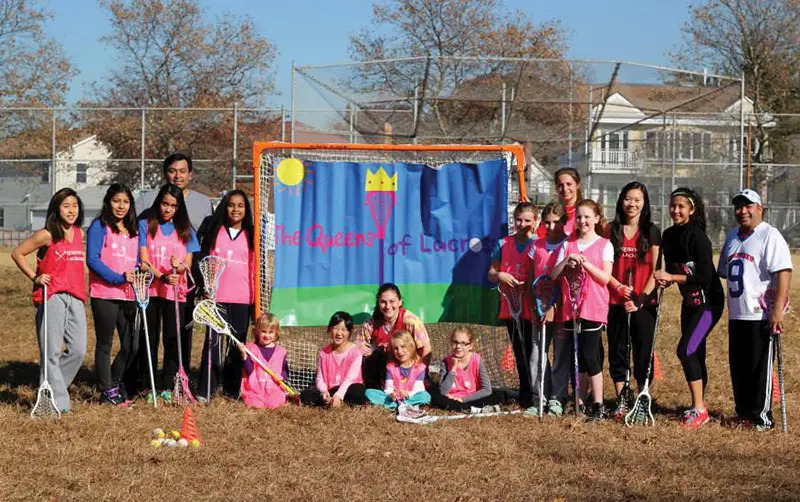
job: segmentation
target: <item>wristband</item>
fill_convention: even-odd
[[[39,276],[39,274],[35,274],[31,279],[33,284],[35,284],[37,279]]]
[[[160,281],[166,284],[168,284],[169,280],[169,278],[168,274],[162,274],[159,278]]]

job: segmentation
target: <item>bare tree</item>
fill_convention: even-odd
[[[274,87],[271,69],[275,54],[274,45],[259,34],[249,19],[226,15],[208,21],[196,0],[100,0],[111,16],[111,32],[100,40],[115,51],[119,63],[101,82],[93,84],[90,103],[108,106],[199,108],[230,108],[236,103],[254,106],[263,105]],[[192,110],[181,111],[151,110],[146,115],[146,156],[159,158],[177,149],[188,151],[198,158],[231,158],[233,117],[230,112]],[[110,146],[116,158],[137,158],[140,154],[141,116],[125,112],[115,115],[105,113],[89,118],[101,141]],[[215,186],[228,176],[224,167],[215,166],[212,173],[206,171],[204,181],[207,186]],[[120,166],[116,177],[130,182],[138,178],[138,168]],[[151,182],[155,182],[160,174],[153,172]]]

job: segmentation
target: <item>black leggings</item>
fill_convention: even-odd
[[[578,334],[578,364],[580,373],[585,373],[590,377],[602,372],[603,366],[604,354],[602,342],[602,335],[603,323],[580,319],[581,330]],[[565,328],[571,335],[573,330],[573,323],[571,321],[566,323]]]
[[[707,384],[708,378],[706,363],[706,343],[707,337],[721,318],[723,307],[701,308],[683,306],[681,310],[681,336],[677,349],[677,355],[682,365],[687,382],[702,380],[704,389]]]
[[[432,386],[429,390],[431,397],[431,406],[444,410],[455,411],[463,411],[468,410],[472,407],[482,407],[490,405],[500,405],[505,403],[505,394],[499,390],[494,390],[490,395],[483,398],[467,402],[462,402],[451,399],[449,397],[442,395],[437,386]]]
[[[639,388],[643,387],[651,361],[650,356],[653,344],[656,315],[657,308],[653,306],[646,306],[630,314],[631,335],[631,347],[633,358],[633,374]],[[611,305],[609,311],[607,335],[608,339],[609,363],[609,374],[614,382],[624,382],[630,364],[627,343],[627,319],[628,315],[623,305]]]
[[[149,355],[152,361],[154,373],[157,374],[160,335],[163,333],[163,369],[161,379],[155,378],[157,389],[162,390],[172,390],[175,376],[178,370],[178,356],[176,320],[174,301],[158,297],[151,297],[146,312],[151,353]],[[143,348],[140,352],[139,363],[140,381],[144,387],[149,387],[149,372],[147,360],[148,356],[144,339],[144,331],[142,331],[142,339],[139,346]],[[190,361],[184,359],[184,369],[188,373]],[[184,313],[183,302],[179,302],[179,313]],[[180,325],[185,325],[181,314]]]
[[[96,334],[95,363],[95,370],[100,384],[103,390],[119,385],[129,367],[137,356],[139,339],[134,332],[134,320],[136,313],[136,303],[131,301],[91,298],[91,305]],[[112,364],[111,361],[111,353],[115,328],[118,333],[120,342],[120,348]],[[127,389],[132,392],[136,389]]]
[[[354,406],[365,405],[365,388],[363,384],[351,384],[348,388],[342,400],[349,405]],[[325,405],[319,390],[315,386],[305,390],[300,393],[301,403],[312,406],[323,406]],[[329,394],[332,396],[338,391],[338,387],[334,387],[329,390]]]
[[[533,393],[530,375],[530,358],[533,348],[533,329],[531,321],[524,319],[520,319],[519,328],[513,319],[506,319],[506,325],[512,345],[516,366],[520,384],[519,389],[519,404],[523,406],[528,406],[532,403]]]
[[[242,376],[243,362],[240,351],[234,347],[230,340],[222,340],[228,336],[211,331],[211,365],[210,380],[211,394],[214,394],[221,378],[224,394],[234,398],[238,398]],[[222,317],[231,325],[233,335],[242,343],[246,343],[252,308],[250,304],[226,303],[220,303]],[[207,398],[209,373],[208,366],[209,340],[207,327],[200,366],[201,375],[198,394]],[[220,354],[223,346],[227,346],[227,352],[224,356],[224,367],[220,369]]]

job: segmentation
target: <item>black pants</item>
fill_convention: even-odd
[[[630,314],[630,341],[633,360],[633,374],[639,388],[643,387],[651,361],[650,355],[652,350],[656,316],[656,306],[646,306]],[[609,372],[611,379],[615,382],[625,382],[626,372],[630,366],[627,333],[627,319],[628,315],[623,305],[611,305],[609,310],[607,334],[608,338],[609,364]]]
[[[363,358],[362,367],[362,376],[364,380],[364,386],[368,389],[378,389],[382,390],[386,374],[386,367],[388,360],[388,356],[386,352],[379,348],[375,348],[371,355]]]
[[[188,374],[191,365],[192,341],[193,330],[194,326],[189,322],[192,318],[195,301],[196,288],[186,292],[186,302],[180,303],[181,315],[182,320],[180,325],[181,347],[182,357],[185,369]]]
[[[344,403],[353,406],[365,405],[365,386],[362,384],[351,384],[348,388],[343,398]],[[301,403],[312,406],[325,406],[321,392],[314,386],[305,390],[300,393]],[[332,396],[338,391],[339,387],[334,387],[329,390],[329,394]]]
[[[212,396],[215,393],[221,378],[224,393],[228,396],[238,398],[242,375],[243,362],[240,351],[234,347],[230,340],[226,341],[228,349],[224,357],[224,366],[221,372],[220,363],[220,356],[225,335],[221,335],[211,330],[211,370],[210,375],[208,365],[209,341],[208,328],[202,352],[200,386],[197,393],[209,399],[207,395],[209,376]],[[248,304],[223,303],[219,306],[224,310],[221,315],[232,327],[233,334],[240,342],[245,343],[247,339],[247,335],[251,316],[252,306]]]
[[[428,389],[431,396],[431,406],[441,409],[451,411],[463,411],[468,410],[472,407],[482,407],[492,405],[500,405],[505,403],[505,394],[499,390],[494,390],[490,395],[483,398],[467,402],[462,402],[451,399],[440,392],[438,386],[433,386]]]
[[[119,385],[122,381],[127,370],[137,356],[139,339],[134,332],[134,320],[136,312],[136,303],[131,301],[91,298],[91,305],[96,332],[95,369],[100,385],[103,390]],[[111,353],[115,328],[118,333],[120,342],[120,350],[111,364]],[[135,392],[135,389],[126,389],[130,392]]]
[[[139,345],[143,350],[138,351],[140,355],[138,359],[141,388],[149,387],[149,378],[147,358],[149,356],[152,362],[154,371],[157,375],[159,344],[163,332],[163,369],[160,381],[156,376],[156,385],[158,390],[172,390],[174,379],[178,369],[178,358],[177,335],[174,300],[169,300],[157,297],[151,297],[146,312],[150,344],[150,354],[145,350],[144,331]],[[179,312],[183,312],[182,304],[179,302]],[[188,367],[188,361],[184,360],[184,365]],[[182,314],[179,323],[183,325]]]
[[[512,345],[517,372],[520,384],[519,404],[526,407],[531,405],[533,397],[533,393],[529,370],[529,359],[533,349],[533,328],[531,322],[525,319],[520,319],[519,328],[513,319],[507,319],[506,325]]]
[[[773,426],[771,397],[772,391],[772,380],[773,344],[768,321],[729,320],[729,360],[736,412],[739,417],[746,419],[757,425]]]
[[[602,342],[602,330],[604,326],[602,323],[581,319],[580,324],[581,330],[578,334],[578,364],[580,373],[585,373],[590,377],[596,375],[601,372],[603,368],[604,352]],[[565,324],[565,330],[572,335],[574,322],[570,321]]]
[[[683,306],[681,310],[681,336],[677,348],[677,355],[682,365],[687,382],[702,380],[704,390],[708,380],[706,361],[706,341],[708,336],[720,319],[723,311],[723,307],[707,308],[698,308]]]

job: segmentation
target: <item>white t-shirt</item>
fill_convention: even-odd
[[[778,230],[766,222],[762,222],[748,235],[742,239],[738,234],[738,226],[728,234],[719,259],[718,270],[719,276],[727,279],[727,303],[730,320],[761,320],[767,318],[760,305],[759,299],[766,290],[776,285],[771,284],[773,276],[776,272],[793,268],[789,248],[785,240]]]
[[[602,261],[614,263],[614,251],[613,246],[610,241],[608,241],[602,251]],[[596,236],[591,242],[587,243],[576,242],[578,250],[582,253],[589,247],[594,244],[597,240],[601,238],[600,236]],[[564,241],[558,251],[558,257],[555,263],[561,263],[566,258],[565,254],[566,248],[566,241]]]
[[[555,243],[551,243],[543,237],[541,239],[545,239],[545,246],[548,253],[551,253],[562,245],[567,239],[567,237]],[[533,260],[536,248],[533,244],[528,251],[528,257]],[[540,238],[535,238],[536,241]]]

